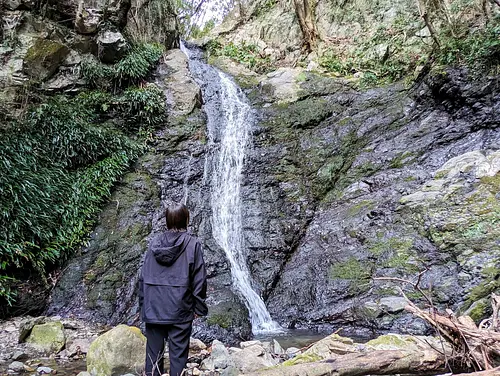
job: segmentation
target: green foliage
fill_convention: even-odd
[[[423,26],[418,22],[414,22],[410,15],[403,16],[399,15],[391,25],[380,26],[377,30],[354,38],[354,42],[346,51],[333,48],[327,49],[319,59],[319,64],[328,71],[340,76],[350,76],[355,74],[361,78],[359,82],[361,89],[395,81],[413,72],[417,65],[423,60],[422,56],[427,47],[420,42],[416,41],[417,45],[407,43],[408,36],[417,32]]]
[[[436,29],[435,39],[439,41],[439,46],[432,44],[433,37],[416,36],[425,27],[421,20],[417,21],[417,15],[413,14],[399,15],[391,25],[381,26],[373,32],[368,28],[353,40],[348,46],[332,47],[323,52],[318,61],[320,65],[328,71],[338,76],[354,76],[359,77],[359,84],[362,89],[396,81],[406,77],[413,78],[417,67],[423,67],[432,56],[436,65],[468,66],[474,73],[483,74],[500,65],[500,16],[496,16],[483,23],[477,23],[477,17],[451,17],[451,21],[442,20],[434,25]],[[474,1],[460,2],[454,1],[452,6],[461,10],[456,13],[473,14]]]
[[[259,73],[263,73],[271,69],[271,61],[269,57],[260,55],[258,47],[253,44],[248,44],[244,42],[237,44],[230,42],[224,45],[219,40],[213,40],[208,43],[207,48],[209,55],[216,57],[221,56],[228,57],[247,67]]]
[[[354,258],[351,258],[346,261],[341,263],[337,263],[331,266],[329,273],[330,278],[335,279],[344,279],[359,282],[365,282],[371,278],[371,265],[363,264],[358,260]]]
[[[442,32],[440,37],[441,45],[437,53],[437,62],[444,65],[466,65],[481,72],[486,72],[492,68],[500,64],[500,16],[489,22],[484,29],[469,30],[468,28],[464,30],[462,35],[456,37],[456,30],[454,30],[455,36],[450,29],[446,29]]]
[[[140,44],[133,48],[124,58],[114,65],[109,65],[101,63],[93,58],[83,61],[81,70],[82,76],[90,87],[105,89],[115,89],[125,85],[138,84],[148,76],[152,69],[157,63],[161,57],[164,51],[164,46],[157,44]]]
[[[43,280],[46,269],[64,259],[85,240],[99,212],[102,202],[109,196],[113,185],[127,169],[131,161],[137,157],[143,149],[139,142],[143,136],[164,122],[166,116],[165,99],[162,91],[155,84],[148,84],[141,87],[129,87],[120,93],[118,84],[129,83],[144,77],[148,72],[134,69],[131,58],[114,66],[112,76],[107,68],[87,65],[84,71],[89,83],[102,80],[114,85],[113,92],[91,91],[82,93],[72,99],[64,96],[56,96],[29,111],[25,119],[3,130],[0,139],[0,297],[8,304],[12,304],[15,294],[15,278],[20,276],[20,271],[34,270]],[[130,54],[142,65],[152,66],[159,56],[160,49],[154,50],[148,47]],[[130,68],[125,76],[125,66]]]
[[[117,77],[122,81],[136,83],[145,78],[163,55],[164,49],[162,45],[156,44],[143,44],[136,47],[124,58],[118,62],[115,66]]]
[[[11,286],[10,284],[15,281],[14,279],[3,275],[0,275],[0,297],[3,297],[8,305],[12,305],[16,296],[17,295],[15,291],[12,291]]]
[[[85,239],[104,199],[109,196],[111,187],[141,150],[139,145],[115,129],[89,123],[94,118],[91,109],[85,107],[86,102],[59,97],[55,97],[32,111],[25,121],[4,131],[0,141],[0,295],[10,304],[16,291],[9,288],[19,270],[35,270],[42,278],[47,265],[53,264],[64,258]]]
[[[255,16],[258,17],[267,13],[278,4],[278,1],[276,0],[264,0],[257,8]]]
[[[141,128],[152,129],[157,128],[157,126],[163,124],[166,119],[165,104],[165,99],[162,91],[153,83],[141,88],[134,87],[127,89],[117,101],[118,111],[123,114],[126,121],[125,123],[128,129],[137,129]]]
[[[212,19],[205,23],[203,27],[200,28],[198,25],[192,25],[191,28],[190,33],[190,37],[194,39],[202,38],[206,36],[212,31],[215,26],[215,21],[216,20]]]

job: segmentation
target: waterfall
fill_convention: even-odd
[[[196,53],[183,47],[183,50],[190,59],[190,69],[196,79],[200,81],[205,99],[205,110],[207,114],[207,122],[211,163],[208,164],[211,169],[211,182],[210,180],[213,237],[225,253],[230,264],[233,284],[245,302],[249,312],[253,333],[257,333],[281,330],[279,326],[271,317],[262,299],[252,287],[250,272],[246,261],[247,257],[242,231],[241,182],[245,153],[250,142],[250,131],[254,123],[254,114],[244,94],[232,80],[227,75],[204,63]]]

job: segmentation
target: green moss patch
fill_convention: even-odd
[[[24,59],[23,69],[26,74],[37,81],[42,81],[47,79],[53,75],[57,70],[69,53],[69,48],[62,44],[51,40],[43,39],[38,39],[33,46],[29,48]]]

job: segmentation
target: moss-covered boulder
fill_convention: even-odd
[[[39,325],[35,325],[31,330],[31,334],[27,337],[26,342],[30,344],[37,350],[46,354],[57,353],[64,347],[66,338],[65,337],[64,328],[62,323],[58,321],[54,321]]]
[[[303,353],[291,359],[284,362],[283,365],[288,366],[305,363],[308,363],[331,358],[340,355],[356,352],[357,348],[352,339],[340,336],[337,334],[332,334],[316,343]]]
[[[370,341],[365,344],[367,350],[399,350],[413,352],[422,351],[426,349],[429,345],[434,348],[443,348],[443,345],[448,351],[449,346],[438,338],[434,337],[415,336],[409,335],[403,335],[390,333],[390,334],[380,336]]]
[[[119,376],[127,373],[140,374],[145,360],[145,353],[146,339],[138,328],[124,325],[119,325],[99,337],[92,343],[87,354],[87,370],[91,375],[98,376]]]
[[[23,63],[23,71],[30,77],[38,81],[43,81],[51,77],[57,70],[69,53],[69,48],[63,44],[52,40],[42,39],[38,39],[28,50]]]

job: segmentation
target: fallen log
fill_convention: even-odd
[[[375,375],[411,374],[426,375],[434,375],[445,370],[446,357],[443,354],[431,348],[425,351],[412,352],[397,350],[388,350],[353,353],[338,356],[334,358],[319,362],[307,363],[258,371],[250,374],[252,376],[352,376]]]

